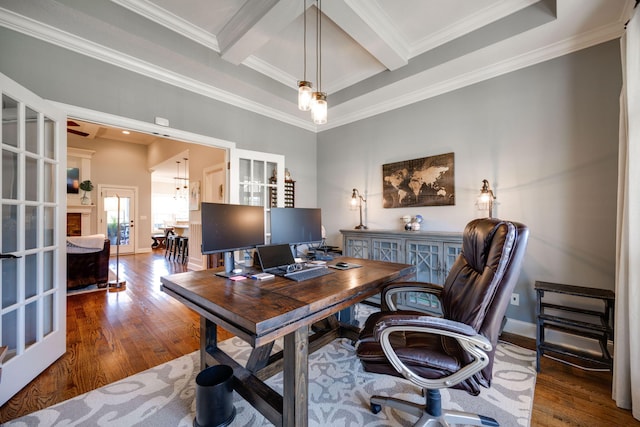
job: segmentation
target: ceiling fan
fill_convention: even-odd
[[[81,126],[77,123],[71,120],[67,120],[67,132],[70,133],[84,137],[88,136],[90,134],[79,130],[69,128],[71,127],[77,127]]]

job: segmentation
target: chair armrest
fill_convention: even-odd
[[[409,380],[422,387],[432,389],[450,387],[472,376],[486,367],[489,363],[487,352],[492,351],[492,346],[487,338],[477,333],[473,328],[466,324],[432,316],[415,316],[390,313],[382,317],[374,328],[374,336],[380,343],[387,358],[397,371]],[[456,339],[463,349],[472,356],[473,361],[458,371],[446,377],[435,379],[427,379],[416,374],[400,360],[390,342],[390,335],[394,332],[406,332],[408,331],[439,335]]]
[[[396,282],[388,285],[384,288],[381,294],[381,300],[385,303],[387,308],[391,311],[397,311],[397,308],[393,299],[394,296],[401,293],[412,292],[428,293],[434,295],[440,300],[440,295],[444,286],[426,282]]]

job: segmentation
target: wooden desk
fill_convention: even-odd
[[[388,283],[415,274],[415,267],[411,265],[350,258],[340,258],[345,261],[359,264],[364,267],[344,271],[336,270],[331,274],[301,282],[279,277],[263,281],[252,280],[232,281],[214,275],[214,270],[193,271],[161,277],[162,289],[201,315],[201,368],[217,364],[226,364],[234,369],[234,389],[276,426],[305,427],[308,423],[308,354],[341,336],[356,340],[359,332],[353,326],[339,324],[334,314],[378,293]],[[216,324],[251,344],[253,350],[244,368],[217,347]],[[264,381],[283,369],[283,396],[270,388]],[[270,355],[275,340],[284,337],[284,351]],[[309,330],[312,325],[315,333],[310,337]]]

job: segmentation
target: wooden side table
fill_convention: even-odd
[[[536,354],[537,371],[540,372],[540,357],[546,352],[555,353],[575,357],[581,360],[592,362],[609,369],[613,367],[612,358],[607,347],[609,339],[613,340],[613,312],[615,301],[615,295],[613,291],[608,290],[536,281],[535,288],[537,294],[536,317],[537,321]],[[601,355],[579,350],[558,344],[546,342],[545,335],[546,328],[598,341],[601,351]],[[569,295],[573,297],[577,297],[602,300],[603,304],[602,311],[580,307],[578,300],[575,305],[561,305],[547,302],[543,299],[546,292]]]

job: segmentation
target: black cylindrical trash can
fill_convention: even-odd
[[[229,425],[235,417],[236,411],[233,405],[233,389],[232,385],[233,373],[233,369],[227,365],[214,365],[203,370],[196,376],[196,416],[193,423],[194,427],[220,427]]]

